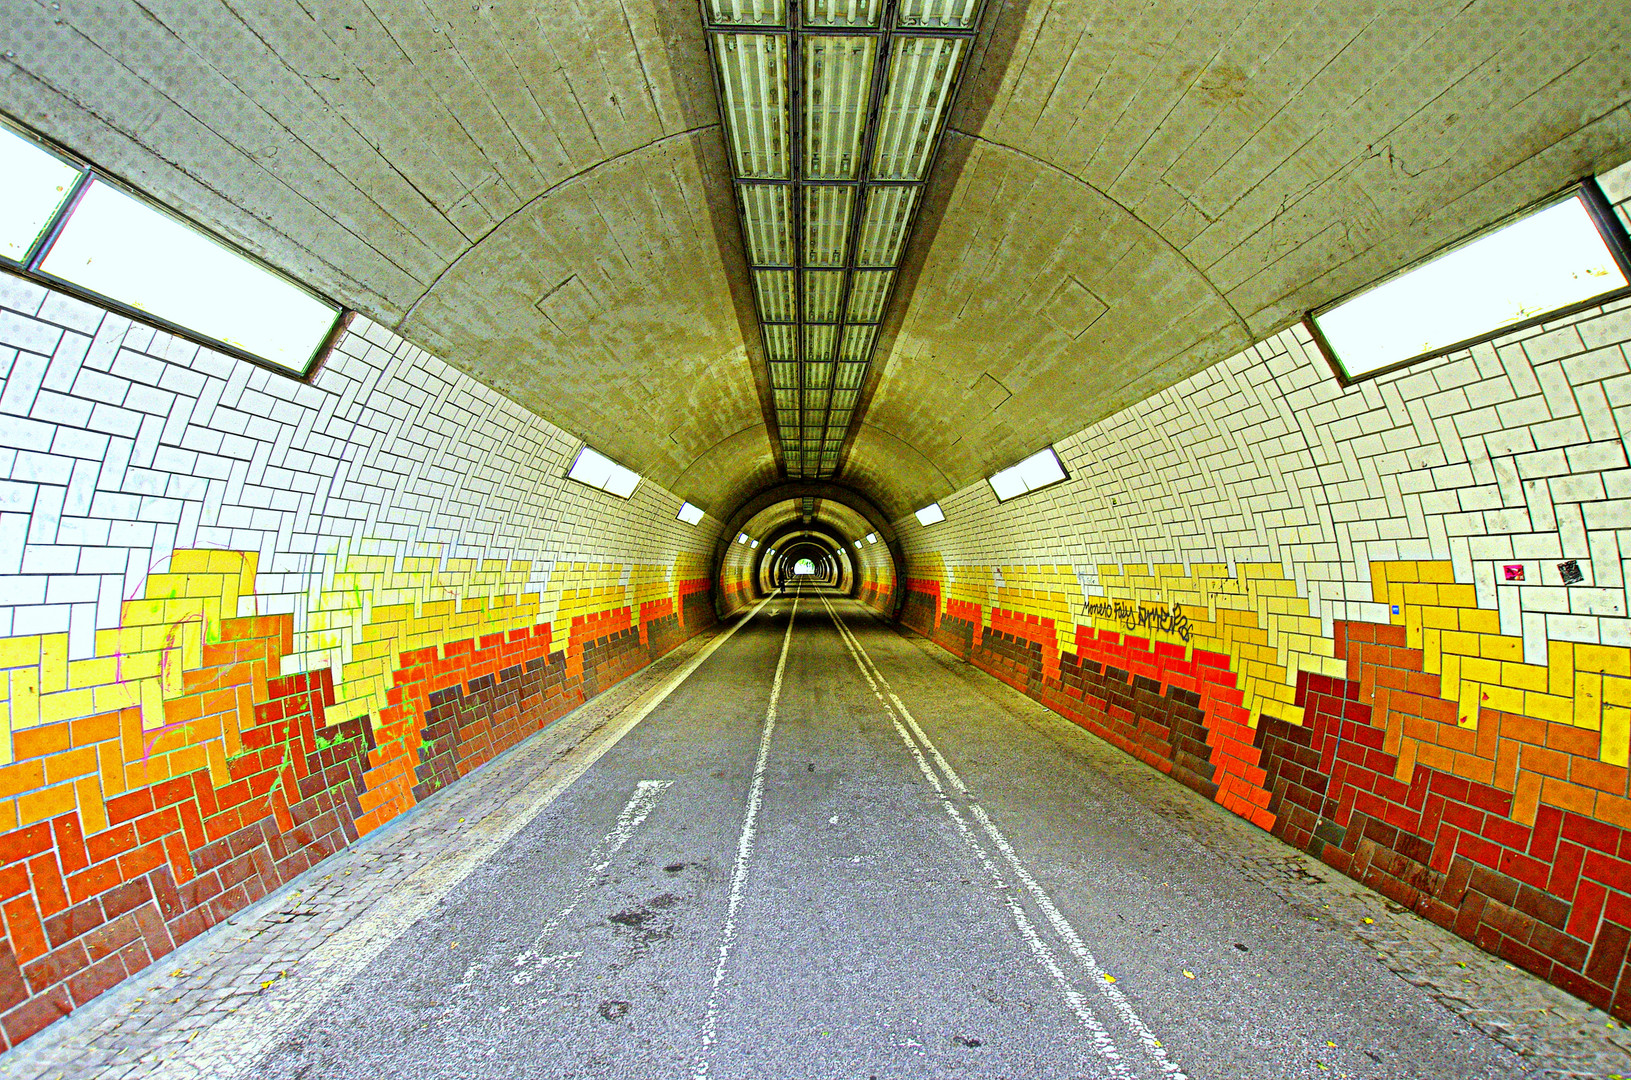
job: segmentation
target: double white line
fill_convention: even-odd
[[[851,656],[976,860],[982,864],[1035,958],[1050,977],[1115,1077],[1130,1077],[1150,1072],[1175,1080],[1188,1079],[1087,948],[1078,933],[1020,861],[1012,845],[978,802],[968,797],[966,785],[933,744],[854,635],[824,598],[822,603]],[[971,817],[1076,962],[1077,968],[1095,985],[1105,1008],[1133,1037],[1143,1054],[1129,1062],[1093,1009],[1088,997],[1077,987],[1005,879],[1003,871],[967,819]],[[965,801],[967,817],[947,788]]]

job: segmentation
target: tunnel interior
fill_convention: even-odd
[[[1099,1062],[1106,1075],[1175,1074],[1073,926],[1092,907],[1068,876],[1091,863],[1080,803],[1115,814],[1117,791],[1166,792],[1555,993],[1615,1040],[1631,1021],[1631,6],[1598,0],[1538,12],[1515,5],[1120,8],[1086,0],[629,0],[622,4],[26,4],[0,21],[0,1065],[108,1008],[173,956],[434,818],[476,850],[504,831],[475,808],[495,776],[568,731],[586,741],[568,805],[597,822],[601,776],[635,785],[623,819],[645,823],[674,779],[627,773],[608,730],[666,762],[719,758],[697,821],[845,782],[804,740],[823,718],[859,774],[890,798],[919,782],[936,827],[1015,888],[1015,927],[1073,1038],[1109,1022],[1136,1066]],[[1052,803],[994,803],[986,832],[958,769],[1051,793]],[[748,888],[752,837],[653,866],[722,866]],[[821,879],[859,908],[905,879]],[[1240,867],[1200,842],[1162,875]],[[791,702],[774,739],[774,709],[740,710],[786,674]],[[621,998],[593,1002],[590,1019],[612,1027],[635,1007]],[[646,925],[670,908],[619,908],[609,926]],[[811,838],[839,813],[793,800]],[[636,832],[574,840],[598,861]]]

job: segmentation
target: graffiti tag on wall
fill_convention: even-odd
[[[1192,630],[1190,621],[1175,602],[1168,608],[1096,597],[1087,604],[1089,615],[1119,624],[1128,631],[1139,630],[1169,634],[1186,643],[1190,642]]]

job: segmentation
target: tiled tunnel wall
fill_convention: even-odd
[[[1631,708],[1631,481],[1626,438],[1631,422],[1631,302],[1621,301],[1343,389],[1300,328],[1285,332],[1055,445],[1071,479],[1001,505],[983,481],[941,501],[947,521],[924,529],[910,516],[897,523],[907,555],[906,623],[1181,782],[1399,902],[1624,1019],[1631,1019],[1631,794],[1627,788]],[[1625,210],[1626,169],[1603,183]]]
[[[573,438],[368,321],[357,320],[310,385],[272,373],[7,275],[0,275],[0,783],[0,1035],[9,1047],[438,790],[716,620],[707,566],[719,525],[676,521],[679,499],[647,481],[626,501],[563,479],[578,445]]]

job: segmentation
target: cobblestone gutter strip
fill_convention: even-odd
[[[1132,758],[998,680],[910,631],[902,634],[928,657],[1032,728],[1052,738],[1080,761],[1171,821],[1216,860],[1264,886],[1288,905],[1291,917],[1314,920],[1365,945],[1384,966],[1531,1063],[1531,1075],[1542,1080],[1598,1080],[1617,1075],[1631,1080],[1631,1031],[1605,1013],[1486,952],[1332,869]]]
[[[375,928],[401,921],[409,904],[450,879],[456,880],[516,828],[516,819],[606,731],[621,714],[679,670],[728,627],[698,635],[399,818],[164,958],[160,963],[54,1025],[0,1059],[0,1076],[9,1080],[45,1078],[223,1077],[251,1064],[211,1030],[250,1030],[257,1019],[288,1015],[321,1005],[303,991],[351,940],[368,941]]]

